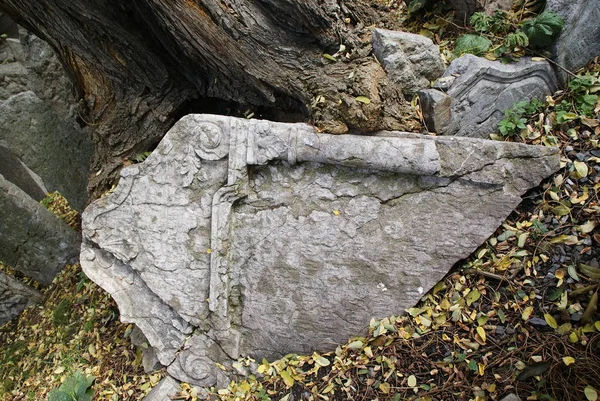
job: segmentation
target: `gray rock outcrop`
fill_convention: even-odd
[[[144,163],[125,168],[115,192],[91,204],[84,213],[81,264],[86,274],[110,293],[119,305],[122,320],[137,324],[172,377],[201,386],[226,382],[225,374],[214,362],[228,366],[240,356],[275,358],[291,352],[308,353],[317,350],[329,350],[366,327],[371,318],[400,314],[419,300],[459,260],[466,257],[492,233],[521,200],[521,194],[559,168],[558,149],[469,138],[426,136],[395,132],[382,132],[369,136],[318,134],[312,126],[191,114],[178,121]]]
[[[38,291],[26,285],[21,283],[10,276],[1,271],[0,272],[0,326],[9,321],[20,314],[24,309],[41,301],[42,297]]]
[[[570,71],[574,72],[583,67],[593,58],[600,55],[600,0],[547,0],[546,10],[554,11],[565,19],[565,26],[552,47],[553,59],[561,66]],[[563,86],[569,77],[563,69],[556,67],[556,72]]]
[[[38,202],[34,200],[24,191],[0,175],[0,260],[15,269],[43,284],[49,284],[60,270],[68,263],[74,263],[77,259],[80,240],[78,234]]]
[[[56,190],[66,197],[74,208],[82,210],[87,201],[87,185],[89,162],[93,148],[86,129],[80,128],[76,121],[76,109],[71,91],[72,86],[61,65],[49,45],[33,35],[21,30],[20,39],[7,39],[6,43],[0,45],[0,52],[5,56],[0,61],[0,143],[11,150],[26,166],[42,178],[45,186],[50,192]]]
[[[440,54],[439,47],[430,39],[424,36],[410,33],[380,29],[374,29],[372,40],[373,52],[388,74],[393,83],[399,87],[404,93],[411,94],[422,88],[429,87],[430,81],[437,79],[444,73],[445,65]]]
[[[546,96],[554,93],[558,88],[556,78],[552,68],[548,62],[523,58],[513,64],[503,64],[498,61],[491,61],[470,54],[466,54],[454,60],[444,74],[432,89],[426,89],[418,92],[428,130],[439,134],[486,138],[497,130],[498,122],[504,118],[504,111],[512,107],[516,102],[533,98],[542,99]]]

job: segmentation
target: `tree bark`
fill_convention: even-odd
[[[111,186],[126,159],[151,148],[177,119],[188,112],[222,112],[226,108],[250,107],[272,119],[287,121],[311,121],[327,132],[344,133],[350,130],[413,129],[419,124],[402,94],[389,84],[383,70],[370,54],[370,26],[380,18],[377,1],[344,0],[145,0],[125,1],[103,0],[0,0],[0,8],[20,24],[45,40],[53,47],[73,80],[83,123],[90,125],[96,149],[91,168],[89,190],[92,199]],[[346,48],[336,55],[336,63],[322,57],[324,53],[337,54],[341,44]],[[357,102],[356,96],[366,96],[372,101],[368,104]]]

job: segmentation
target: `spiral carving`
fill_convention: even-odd
[[[199,145],[196,149],[197,155],[206,160],[219,160],[228,155],[229,151],[229,140],[223,129],[219,126],[213,123],[204,122],[197,125],[194,130],[194,136],[199,140]]]

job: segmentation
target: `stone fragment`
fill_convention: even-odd
[[[21,283],[10,276],[1,271],[0,272],[0,326],[9,321],[20,314],[24,309],[41,301],[41,294],[33,288]]]
[[[78,234],[39,203],[34,200],[21,189],[0,175],[0,260],[15,269],[43,284],[49,284],[55,276],[66,264],[76,262],[79,250],[80,239]]]
[[[450,109],[448,114],[448,98],[434,85],[434,89],[418,91],[423,107],[424,116],[428,124],[428,129],[439,134],[487,138],[491,134],[497,131],[498,122],[504,118],[504,111],[513,106],[516,102],[536,98],[541,99],[557,90],[556,78],[550,64],[544,61],[533,61],[525,57],[513,64],[503,64],[498,61],[491,61],[469,54],[454,60],[444,74],[442,81],[446,93],[450,98]],[[456,77],[447,81],[446,77]]]
[[[468,256],[492,233],[520,202],[522,194],[559,168],[558,149],[459,137],[437,137],[395,132],[382,132],[368,136],[318,134],[312,126],[204,115],[190,115],[177,122],[145,162],[125,168],[115,192],[89,205],[83,216],[82,266],[87,275],[115,297],[123,320],[135,323],[143,332],[161,362],[175,378],[203,386],[224,382],[224,373],[214,363],[229,365],[241,356],[272,359],[288,354],[330,350],[365,328],[372,317],[396,316],[415,303],[446,274],[455,262]]]
[[[181,390],[180,383],[169,376],[166,376],[153,388],[143,400],[144,401],[169,401],[173,400],[176,394]]]
[[[425,125],[429,132],[444,132],[447,130],[451,120],[451,112],[452,98],[441,90],[433,89],[424,89],[417,92],[420,99],[420,104],[424,119]]]
[[[546,10],[554,11],[565,19],[565,26],[551,49],[553,54],[553,60],[568,70],[574,72],[583,67],[593,58],[600,55],[600,0],[548,0],[546,4]],[[569,75],[561,68],[555,68],[556,73],[562,85],[565,85]]]
[[[456,10],[458,18],[466,23],[468,22],[468,18],[476,11],[484,11],[488,14],[492,15],[495,10],[502,10],[506,11],[511,9],[514,0],[448,0],[452,7]]]
[[[42,179],[29,169],[7,148],[0,145],[0,175],[20,188],[35,200],[40,201],[46,196],[47,191],[43,184]]]
[[[428,87],[431,81],[440,77],[446,68],[440,54],[439,47],[430,39],[425,36],[404,32],[381,29],[375,29],[372,38],[373,52],[388,74],[393,83],[400,87],[404,93],[410,94],[420,89]]]

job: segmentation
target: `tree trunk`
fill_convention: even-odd
[[[96,149],[92,162],[89,188],[92,199],[112,185],[123,162],[153,147],[179,117],[189,112],[224,113],[227,108],[234,110],[249,107],[265,117],[283,121],[311,121],[327,132],[342,133],[352,130],[411,129],[419,123],[409,115],[410,106],[398,91],[388,83],[385,73],[370,54],[370,29],[364,28],[379,20],[377,1],[343,0],[149,0],[122,1],[105,0],[0,0],[0,7],[20,24],[48,42],[56,51],[75,84],[82,122],[91,126]],[[335,56],[335,62],[323,57],[324,53],[337,54],[342,44],[345,49]],[[368,104],[355,101],[356,96],[366,96],[372,101]]]

